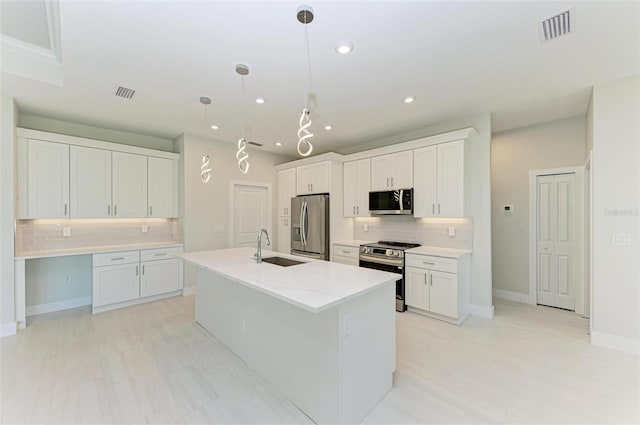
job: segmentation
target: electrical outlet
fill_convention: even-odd
[[[342,321],[342,337],[346,337],[350,335],[352,330],[351,315],[344,315]]]
[[[455,236],[456,232],[456,231],[455,227],[448,227],[448,236],[452,237]]]
[[[70,237],[71,235],[71,231],[70,227],[63,227],[62,231],[63,237]]]
[[[64,278],[65,285],[66,284],[70,284],[72,280],[70,275],[66,275]]]
[[[246,321],[243,317],[243,319],[241,319],[241,330],[244,334],[246,331]]]
[[[148,231],[148,226],[146,225],[142,225],[142,233],[147,233]]]
[[[363,226],[363,230],[364,232],[368,232],[369,231],[369,227],[368,224],[364,224]]]

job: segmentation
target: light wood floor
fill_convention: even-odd
[[[92,316],[86,308],[32,317],[28,327],[17,335],[0,339],[1,371],[0,411],[2,423],[244,423],[277,424],[311,423],[300,411],[225,348],[194,323],[194,297],[170,299]],[[398,365],[394,388],[365,420],[366,424],[462,423],[527,424],[560,423],[640,423],[640,358],[589,345],[585,320],[564,311],[496,300],[496,317],[492,320],[470,317],[459,327],[410,313],[398,314]]]

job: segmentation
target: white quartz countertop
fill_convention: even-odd
[[[465,255],[469,255],[473,252],[471,250],[437,247],[429,246],[421,246],[419,247],[413,248],[405,250],[405,254],[414,254],[436,256],[440,257],[453,258],[459,258]]]
[[[239,283],[314,313],[321,312],[371,291],[383,285],[396,281],[401,276],[397,274],[370,269],[353,267],[347,265],[268,251],[262,250],[263,258],[278,256],[302,261],[306,264],[284,267],[264,262],[258,265],[253,257],[256,248],[234,248],[190,253],[178,255],[188,262]]]
[[[355,247],[359,247],[360,245],[372,243],[376,241],[356,240],[344,240],[342,241],[334,242],[333,245],[338,245]]]
[[[37,251],[26,251],[16,253],[15,258],[16,260],[54,257],[92,254],[147,249],[181,247],[184,245],[180,243],[164,242],[158,242],[160,243],[130,244],[90,247],[84,247],[68,249],[61,249]]]

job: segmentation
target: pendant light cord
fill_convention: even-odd
[[[308,78],[305,84],[305,99],[304,106],[305,104],[305,109],[309,110],[309,96],[312,86],[311,60],[310,57],[309,41],[307,23],[304,27],[305,39],[305,45],[307,64],[307,74]]]

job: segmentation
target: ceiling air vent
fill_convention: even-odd
[[[135,94],[135,90],[121,86],[117,86],[113,94],[117,97],[123,98],[129,100],[133,98]]]
[[[543,44],[562,36],[575,32],[575,13],[573,9],[569,9],[546,19],[541,22],[540,27],[540,33]]]
[[[247,144],[253,145],[258,147],[262,147],[263,145],[263,144],[251,141],[250,141],[246,143],[249,143]]]

